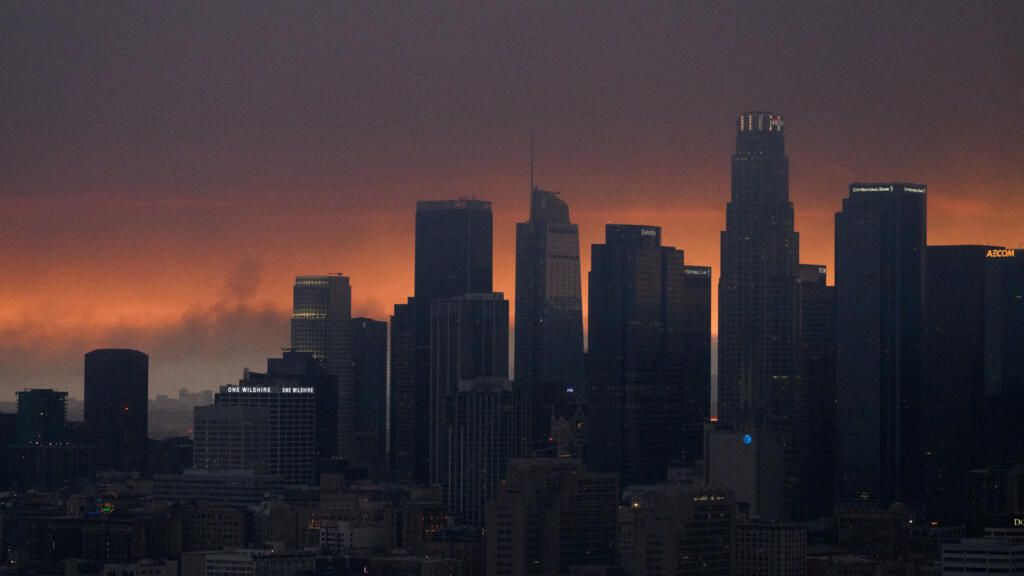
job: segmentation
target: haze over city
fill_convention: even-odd
[[[785,115],[790,182],[803,261],[833,267],[834,216],[852,181],[908,181],[928,185],[928,244],[1024,245],[1022,91],[1024,7],[1018,2],[788,3],[781,5],[672,2],[632,6],[584,3],[489,7],[461,4],[255,6],[8,4],[0,17],[0,270],[0,399],[29,386],[81,392],[83,353],[100,347],[131,347],[150,354],[150,395],[225,385],[287,346],[292,286],[297,275],[343,271],[352,281],[353,314],[384,320],[412,293],[415,201],[471,196],[494,203],[494,288],[514,302],[514,223],[528,219],[530,135],[534,135],[536,184],[561,193],[579,227],[585,312],[591,244],[603,241],[605,223],[660,225],[663,243],[684,250],[687,263],[712,266],[716,286],[737,112],[769,109]]]

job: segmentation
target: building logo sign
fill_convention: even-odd
[[[227,386],[225,390],[229,393],[271,393],[271,387],[263,387],[241,386]]]
[[[1015,249],[991,249],[993,250],[988,250],[987,255],[988,258],[1008,258],[1015,257]]]
[[[656,230],[650,229],[642,229],[640,233],[642,237],[655,237],[657,233]]]
[[[310,394],[314,393],[314,387],[282,387],[281,392],[284,393]]]
[[[1013,518],[1012,523],[1013,527],[1024,527],[1024,518]]]

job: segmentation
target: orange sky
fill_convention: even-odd
[[[478,5],[462,3],[269,5],[144,3],[135,5],[13,4],[0,13],[0,207],[0,401],[27,385],[81,392],[83,354],[96,347],[135,347],[151,354],[151,395],[226,384],[288,344],[288,313],[293,277],[302,274],[341,272],[352,277],[354,313],[383,319],[412,292],[414,202],[470,196],[494,202],[495,287],[514,302],[514,223],[528,217],[529,141],[535,135],[537,185],[562,193],[580,230],[584,281],[589,267],[589,245],[602,241],[604,223],[661,225],[663,242],[685,250],[687,263],[713,266],[716,282],[736,115],[747,109],[783,113],[802,262],[832,265],[833,217],[853,180],[905,180],[929,185],[928,242],[1024,245],[1024,108],[1019,101],[1024,89],[1024,4],[1014,0],[835,3],[801,0],[783,3],[655,2],[641,5],[581,3]]]

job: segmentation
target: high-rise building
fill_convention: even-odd
[[[98,349],[85,354],[84,401],[84,423],[88,434],[96,448],[96,464],[98,470],[109,469],[146,473],[148,461],[148,355],[135,350],[121,349]]]
[[[989,452],[987,459],[991,465],[1005,468],[1024,467],[1024,420],[1019,415],[1024,412],[1024,344],[1024,250],[1018,249],[990,250],[986,255],[985,358],[985,409],[987,428],[985,444]]]
[[[390,457],[394,474],[426,485],[431,479],[431,416],[436,411],[431,402],[431,313],[433,300],[458,297],[468,293],[490,293],[492,289],[492,215],[490,202],[464,198],[457,200],[417,202],[415,241],[414,297],[405,304],[395,306],[391,349],[392,389],[390,432],[393,453]],[[401,406],[397,405],[398,398],[409,399]]]
[[[390,319],[389,344],[390,366],[389,376],[388,459],[392,477],[401,481],[410,482],[417,479],[417,455],[429,454],[429,434],[417,434],[418,429],[429,431],[429,413],[427,409],[429,392],[421,398],[418,394],[416,375],[416,334],[415,299],[410,298],[406,304],[395,304],[394,314]]]
[[[530,405],[525,395],[514,388],[509,380],[500,378],[479,378],[459,383],[457,390],[446,395],[445,400],[441,443],[442,449],[438,457],[438,482],[444,489],[449,515],[457,525],[479,528],[483,525],[485,504],[494,498],[496,489],[504,479],[508,463],[511,459],[529,457],[529,431]]]
[[[886,506],[895,501],[914,501],[921,490],[921,445],[920,441],[924,318],[923,286],[926,254],[926,186],[906,183],[854,183],[835,220],[835,248],[837,312],[836,499],[866,501]]]
[[[196,407],[195,412],[195,467],[217,470],[251,469],[258,473],[269,473],[279,477],[289,484],[314,484],[317,459],[329,458],[336,438],[337,392],[336,380],[308,353],[286,351],[281,358],[269,358],[266,374],[247,371],[237,385],[221,387],[213,407]]]
[[[524,574],[568,574],[573,567],[615,565],[616,511],[620,500],[616,475],[590,472],[577,459],[566,458],[513,459],[508,465],[506,481],[499,486],[494,498],[486,507],[487,576],[510,576]]]
[[[710,419],[711,384],[711,266],[685,266],[682,327],[683,337],[683,366],[686,389],[683,401],[684,449],[684,459],[689,462],[703,458],[703,424]]]
[[[482,378],[508,379],[508,302],[501,293],[467,294],[460,297],[433,300],[430,328],[430,394],[429,398],[431,483],[440,482],[444,477],[441,455],[447,449],[445,415],[447,396],[459,392],[459,383]]]
[[[536,408],[534,416],[533,439],[535,443],[545,441],[549,435],[551,421],[556,418],[570,418],[583,392],[584,369],[580,261],[578,227],[570,222],[568,205],[554,193],[534,187],[531,191],[530,221],[516,224],[515,380],[518,386],[534,399]]]
[[[926,335],[922,430],[925,500],[930,518],[948,526],[962,521],[965,472],[1001,463],[985,461],[985,322],[987,253],[999,247],[962,245],[958,246],[928,246],[925,291]]]
[[[463,198],[458,200],[424,201],[417,202],[414,295],[419,300],[431,301],[436,299],[456,297],[468,293],[487,293],[492,291],[492,219],[491,202]]]
[[[731,163],[732,190],[726,213],[726,228],[721,235],[721,275],[719,289],[718,418],[721,423],[776,432],[789,432],[793,423],[793,397],[798,393],[796,281],[799,257],[799,235],[794,230],[794,212],[788,193],[788,158],[785,153],[783,117],[769,112],[745,112],[738,117],[736,147]]]
[[[17,428],[16,440],[19,445],[33,445],[57,443],[67,440],[66,418],[67,414],[67,392],[45,389],[31,389],[17,392]]]
[[[387,323],[365,318],[354,318],[352,324],[353,330],[355,410],[355,460],[377,472],[386,468],[387,460],[386,436],[387,432],[387,374],[388,340]]]
[[[684,438],[690,427],[683,417],[684,401],[687,395],[684,366],[683,295],[686,287],[683,251],[661,246],[661,230],[657,226],[611,225],[606,226],[606,244],[593,244],[590,277],[589,353],[591,364],[587,393],[589,416],[586,454],[590,465],[597,471],[620,473],[623,484],[658,482],[665,479],[668,466],[684,459]]]
[[[796,464],[803,497],[793,502],[794,515],[799,518],[812,519],[830,515],[833,503],[834,469],[835,385],[836,310],[835,287],[826,285],[827,268],[821,265],[800,264],[798,291],[800,307],[800,352],[802,375],[802,421],[793,430],[802,435],[801,440],[807,450],[797,455],[800,459]]]
[[[297,276],[293,291],[293,312],[291,320],[291,349],[297,352],[310,353],[337,381],[337,428],[336,456],[349,459],[356,457],[356,426],[351,309],[351,289],[348,277],[338,274],[312,276]]]

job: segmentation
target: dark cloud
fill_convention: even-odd
[[[37,325],[2,330],[0,338],[0,395],[6,397],[23,388],[41,387],[65,390],[81,399],[85,353],[93,349],[109,347],[138,349],[150,355],[150,395],[175,394],[179,388],[210,389],[236,381],[246,366],[255,370],[264,370],[267,357],[279,355],[281,347],[289,345],[288,313],[280,308],[262,303],[224,304],[208,309],[190,312],[174,324],[142,328],[124,326],[99,330],[86,328],[66,331],[59,334],[40,332]]]

